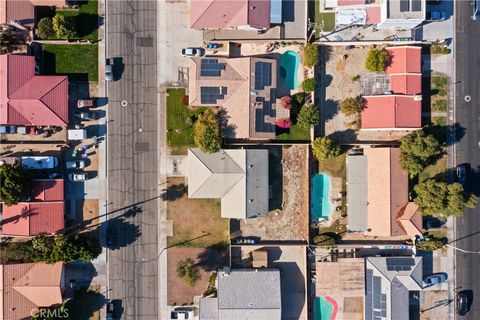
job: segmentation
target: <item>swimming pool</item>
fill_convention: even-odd
[[[317,222],[321,219],[327,219],[331,214],[333,210],[333,206],[330,200],[331,183],[331,179],[328,175],[324,174],[316,174],[312,179],[311,212],[312,218],[312,222]]]
[[[298,71],[300,58],[297,52],[289,50],[282,54],[280,61],[280,69],[279,73],[280,77],[284,82],[288,89],[292,90],[298,88],[298,82],[297,73]]]
[[[315,297],[314,304],[314,319],[317,320],[333,320],[337,317],[336,316],[338,310],[338,306],[336,304],[335,300],[329,297],[325,297],[321,296],[323,297]]]

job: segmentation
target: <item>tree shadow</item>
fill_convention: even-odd
[[[82,287],[74,293],[74,297],[66,303],[65,308],[68,309],[69,319],[76,320],[85,319],[89,319],[94,317],[95,313],[100,310],[105,304],[106,300],[104,295],[100,292],[91,290],[87,287]]]
[[[98,29],[99,23],[99,17],[97,14],[85,13],[80,13],[79,15],[75,17],[75,21],[77,32],[78,37],[82,38],[89,35]]]
[[[174,201],[178,199],[181,199],[186,193],[188,189],[186,184],[182,183],[181,184],[169,185],[168,184],[167,188],[163,189],[163,192],[161,196],[161,199],[165,201]]]
[[[198,261],[196,265],[200,267],[207,272],[214,271],[229,263],[228,262],[228,250],[224,248],[225,249],[220,249],[214,245],[208,247],[200,253],[199,253],[197,257]]]
[[[447,127],[447,139],[446,144],[447,146],[451,146],[457,143],[464,137],[466,130],[464,127],[462,127],[458,122],[454,124]]]
[[[224,137],[229,138],[235,138],[237,129],[237,127],[234,123],[230,123],[229,121],[231,117],[230,116],[227,111],[224,107],[223,108],[222,106],[218,112],[218,116],[220,120],[220,126],[223,133]]]
[[[329,135],[328,137],[338,143],[341,144],[346,142],[351,143],[357,141],[357,133],[355,130],[351,129],[347,129],[342,131],[337,131]]]
[[[117,218],[111,219],[107,222],[105,222],[107,225],[107,238],[106,247],[111,250],[115,250],[120,248],[125,247],[135,242],[141,235],[141,231],[139,226],[135,224],[128,222],[125,218],[121,217],[122,218]]]

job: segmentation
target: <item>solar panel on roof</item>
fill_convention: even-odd
[[[410,11],[410,0],[400,0],[400,12],[406,12]]]
[[[263,90],[265,86],[271,86],[272,82],[272,65],[271,63],[263,62],[256,62],[255,65],[255,90]]]
[[[412,258],[387,258],[386,260],[387,266],[387,270],[390,271],[410,271],[411,269],[415,264],[415,260]]]
[[[219,99],[224,99],[224,97],[227,93],[227,88],[225,87],[200,87],[200,99],[201,104],[216,104]]]
[[[223,63],[218,63],[218,59],[202,59],[201,62],[200,75],[203,76],[215,76],[217,77],[221,75],[221,70],[225,70],[225,64]]]

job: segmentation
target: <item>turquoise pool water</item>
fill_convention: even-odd
[[[318,174],[312,177],[312,183],[311,208],[312,222],[314,223],[319,221],[319,219],[327,219],[331,214],[333,210],[333,206],[330,200],[331,180],[329,176],[325,174]]]
[[[331,319],[333,312],[333,308],[332,304],[327,301],[325,297],[315,297],[314,304],[314,319],[317,320],[331,320]]]
[[[294,51],[289,50],[282,54],[280,61],[280,70],[279,74],[281,78],[284,82],[288,89],[295,89],[298,87],[298,83],[297,74],[299,66],[300,58],[298,53]]]

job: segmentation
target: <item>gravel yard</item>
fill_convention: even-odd
[[[270,182],[273,199],[270,199],[271,204],[277,202],[282,205],[272,209],[267,217],[244,220],[237,222],[232,221],[231,234],[232,237],[241,236],[253,236],[260,237],[260,240],[301,240],[308,239],[309,174],[308,171],[308,146],[304,145],[295,145],[287,147],[270,149]],[[281,201],[278,199],[281,195]]]

